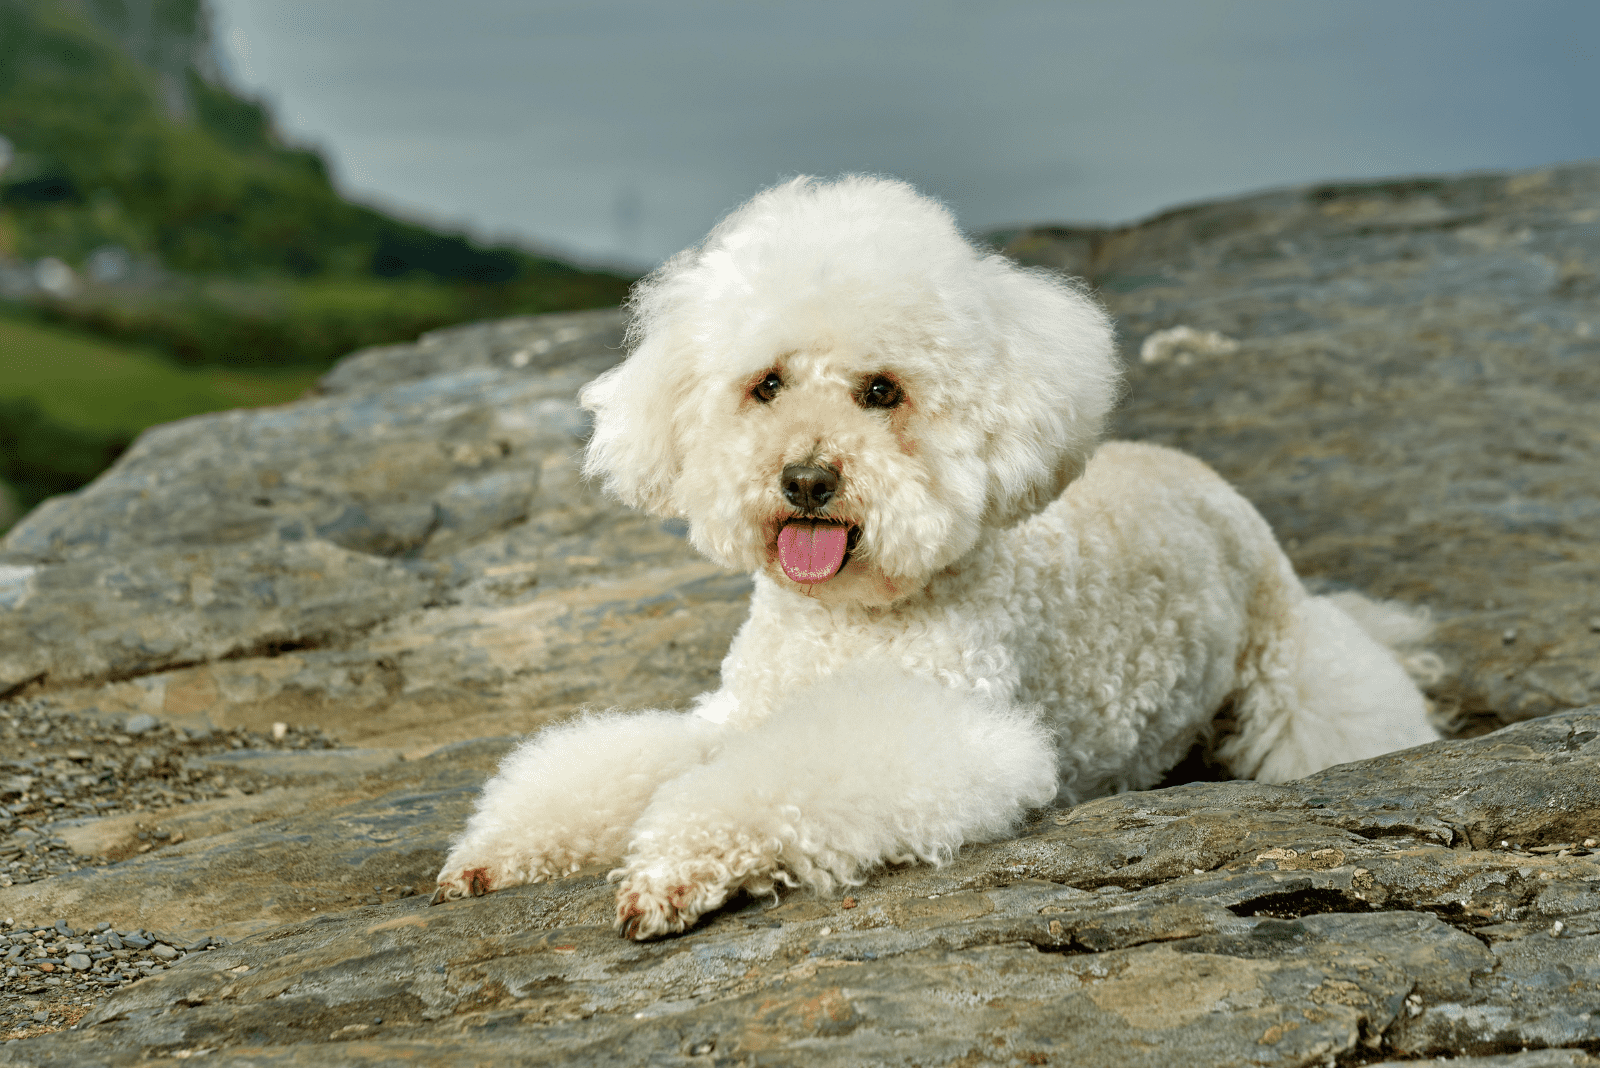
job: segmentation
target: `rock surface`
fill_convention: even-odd
[[[1600,706],[1516,725],[1487,738],[1443,743],[1336,769],[1286,786],[1211,782],[1104,799],[1043,816],[1018,840],[968,850],[952,865],[888,870],[845,898],[734,903],[686,937],[641,946],[611,932],[612,888],[599,872],[430,909],[417,896],[281,925],[142,980],[55,1038],[0,1048],[0,1062],[85,1066],[212,1051],[231,1064],[449,1064],[531,1060],[553,1064],[1316,1064],[1544,1048],[1594,1049],[1600,1034],[1600,851],[1581,845],[1600,830]],[[80,889],[114,902],[159,880],[192,895],[199,869],[237,881],[236,895],[259,901],[296,880],[345,865],[380,879],[437,850],[466,805],[472,777],[444,750],[420,762],[403,795],[329,809],[313,819],[341,829],[300,867],[291,857],[315,822],[293,819],[208,840],[160,871],[106,869]],[[193,903],[227,909],[225,886]],[[397,836],[383,848],[360,840],[376,832]]]
[[[1044,228],[1000,236],[1005,248],[1024,262],[1063,267],[1095,284],[1121,322],[1130,391],[1112,432],[1173,445],[1200,455],[1241,488],[1275,527],[1302,576],[1430,606],[1440,624],[1438,645],[1452,672],[1434,695],[1475,729],[1600,700],[1600,321],[1600,164],[1581,164],[1523,173],[1299,188],[1190,207],[1120,230]],[[1234,352],[1160,344],[1160,332],[1185,327],[1238,341]]]
[[[87,1065],[196,1056],[241,1064],[529,1061],[581,1064],[1363,1064],[1444,1056],[1462,1065],[1578,1066],[1600,1047],[1600,856],[1583,842],[1600,837],[1600,420],[1600,165],[1525,173],[1288,190],[1188,208],[1121,230],[1045,228],[996,236],[1014,257],[1087,275],[1119,319],[1131,373],[1116,432],[1189,448],[1238,484],[1275,525],[1307,580],[1430,605],[1449,670],[1431,694],[1463,735],[1507,729],[1337,769],[1288,786],[1201,782],[1047,813],[1019,840],[967,852],[949,867],[887,870],[846,897],[739,901],[687,937],[644,946],[615,938],[603,872],[429,909],[422,895],[481,782],[513,737],[591,704],[678,706],[715,683],[718,662],[743,613],[749,583],[697,559],[676,527],[629,513],[579,481],[573,461],[588,427],[572,398],[583,381],[620,358],[621,315],[601,312],[467,326],[347,358],[298,404],[197,418],[151,430],[98,482],[35,510],[0,543],[0,745],[16,749],[0,830],[109,860],[0,890],[0,918],[166,932],[175,945],[218,939],[87,1011],[76,1028],[0,1046],[0,1062]],[[126,807],[106,807],[134,765],[97,756],[117,728],[166,731],[183,758],[155,760]],[[270,732],[274,722],[320,728],[357,749],[201,748],[208,730]],[[39,777],[55,752],[104,771],[66,791]],[[45,1031],[89,1008],[41,985]],[[169,836],[143,854],[132,844],[154,827]]]
[[[717,663],[742,615],[749,582],[698,559],[675,530],[627,511],[580,483],[573,462],[589,425],[573,399],[580,384],[620,357],[620,313],[604,312],[474,326],[429,336],[420,343],[356,354],[328,375],[320,397],[287,406],[198,417],[145,433],[111,471],[81,492],[48,501],[9,533],[0,550],[0,692],[47,693],[59,707],[100,715],[152,714],[184,724],[265,728],[273,722],[313,722],[361,744],[414,748],[532,729],[582,703],[680,703],[715,684]]]

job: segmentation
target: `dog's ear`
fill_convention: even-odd
[[[601,479],[606,490],[627,504],[658,516],[678,516],[672,493],[684,460],[677,414],[685,387],[680,380],[684,363],[670,358],[668,331],[647,330],[636,320],[630,331],[631,353],[624,362],[599,376],[581,390],[578,401],[594,415],[594,431],[587,446],[583,469],[585,478]]]
[[[998,256],[989,256],[981,264],[997,339],[991,395],[986,457],[989,471],[989,491],[985,522],[993,527],[1007,527],[1045,508],[1083,471],[1118,393],[1120,376],[1111,320],[1099,303],[1077,284],[1042,270],[1025,270]]]

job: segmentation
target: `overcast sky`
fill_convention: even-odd
[[[1130,220],[1178,203],[1304,181],[1537,165],[1600,156],[1600,1],[1578,0],[612,0],[212,0],[215,34],[233,80],[270,103],[289,138],[322,147],[347,193],[425,219],[602,261],[648,265],[693,242],[739,200],[789,174],[868,171],[902,176],[948,201],[969,230],[1029,222]]]

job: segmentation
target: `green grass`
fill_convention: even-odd
[[[146,427],[205,412],[282,403],[295,399],[314,383],[319,372],[303,367],[284,371],[178,367],[153,350],[110,343],[64,328],[0,316],[0,398],[31,399],[49,419],[66,427],[110,435],[133,435]]]
[[[271,371],[179,367],[152,350],[105,342],[58,326],[0,316],[0,498],[0,535],[18,515],[51,496],[80,488],[105,469],[140,431],[152,425],[215,410],[282,403],[298,397],[317,379],[315,370]]]

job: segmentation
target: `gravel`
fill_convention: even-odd
[[[143,714],[112,724],[60,711],[45,697],[0,702],[0,887],[19,886],[114,862],[113,857],[77,855],[58,834],[60,821],[146,812],[167,813],[181,805],[257,793],[265,784],[233,768],[200,764],[199,758],[239,749],[304,750],[342,747],[315,726],[282,726],[263,734],[241,728],[219,729],[176,728]],[[99,917],[41,917],[5,917],[0,924],[0,1040],[22,1038],[68,1027],[115,990],[226,943],[222,941],[146,930],[116,930]],[[136,855],[177,844],[184,836],[157,827],[140,833]]]
[[[55,709],[46,698],[0,702],[0,886],[24,884],[105,860],[73,856],[62,841],[51,838],[50,825],[58,820],[123,814],[255,793],[264,785],[238,770],[200,764],[198,758],[239,749],[292,750],[342,748],[316,727],[286,726],[279,737],[238,728],[224,730],[183,728],[153,722],[149,715],[132,717],[126,726],[141,728],[136,734]],[[139,834],[150,849],[171,843],[171,834],[159,829]]]
[[[83,931],[75,930],[63,920],[45,923],[7,918],[0,922],[0,965],[5,969],[0,991],[0,1039],[27,1037],[68,1026],[116,989],[181,963],[190,956],[227,944],[224,940],[202,939],[197,943],[175,935],[141,930],[115,930],[105,921]]]

